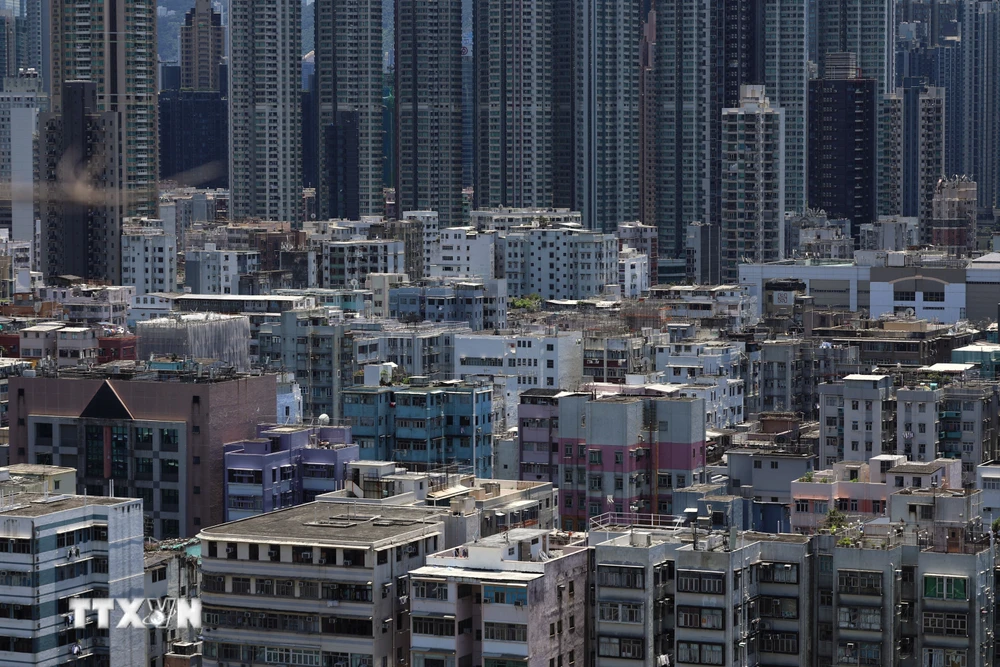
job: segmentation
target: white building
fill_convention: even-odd
[[[77,322],[89,324],[108,323],[124,326],[128,309],[135,294],[135,289],[132,285],[114,286],[79,284],[68,287],[43,287],[38,290],[38,298],[42,301],[54,301],[62,303],[65,321]]]
[[[355,287],[364,285],[368,276],[374,273],[405,273],[404,241],[355,239],[357,240],[321,242],[320,287],[329,288]]]
[[[239,280],[241,275],[257,272],[260,265],[259,253],[255,251],[243,251],[218,249],[216,243],[206,243],[204,250],[192,250],[185,253],[185,286],[190,287],[193,294],[239,294]]]
[[[814,297],[816,309],[840,309],[855,312],[869,307],[870,301],[868,292],[872,266],[856,264],[852,261],[830,261],[802,260],[747,264],[739,264],[738,271],[740,286],[746,288],[749,295],[756,298],[754,306],[758,316],[762,311],[765,285],[772,280],[789,279],[802,280],[806,285],[808,294]]]
[[[604,234],[569,224],[561,225],[548,224],[543,226],[517,228],[508,232],[501,242],[499,256],[503,262],[502,272],[499,266],[497,276],[507,280],[509,298],[537,294],[544,299],[584,299],[601,293],[606,286],[618,284],[618,242],[614,234]]]
[[[143,598],[143,502],[136,499],[23,493],[5,497],[0,512],[0,540],[4,570],[0,579],[0,661],[6,666],[54,667],[67,664],[103,664],[112,667],[133,667],[147,664],[146,629],[116,629],[123,612],[116,608],[111,615],[111,628],[104,637],[96,629],[96,612],[87,612],[87,628],[76,630],[69,604],[73,598]]]
[[[551,334],[492,335],[482,334],[459,334],[455,336],[454,377],[460,379],[470,376],[517,376],[517,383],[521,389],[546,388],[576,389],[582,380],[583,366],[583,353],[582,336],[581,332],[560,332]]]
[[[827,468],[840,461],[866,461],[878,455],[896,453],[895,437],[896,403],[893,396],[893,377],[886,375],[869,375],[853,374],[845,376],[841,382],[821,384],[819,388],[820,402],[820,423],[819,466]],[[925,404],[918,404],[914,409],[917,414],[934,408],[933,404],[930,408]]]
[[[559,664],[571,666],[585,663],[588,644],[585,619],[589,612],[586,592],[589,552],[585,544],[557,543],[549,530],[518,528],[452,549],[428,555],[424,566],[410,572],[411,609],[410,614],[411,664],[415,667],[438,665],[459,666],[455,656],[468,655],[474,665],[495,665],[499,656],[505,656],[506,664],[533,665]]]
[[[121,242],[122,272],[122,284],[135,286],[137,296],[152,292],[173,291],[177,286],[177,247],[176,234],[173,229],[164,226],[163,221],[143,219],[134,221],[130,224],[128,220],[123,224]]]
[[[553,224],[571,224],[582,225],[582,217],[580,212],[567,209],[501,208],[490,208],[471,211],[471,224],[481,231],[496,231],[503,235],[517,227],[530,226],[537,226],[547,222]]]
[[[619,278],[618,283],[621,287],[621,295],[625,298],[636,298],[642,295],[650,286],[649,256],[635,249],[627,246],[619,252],[618,260]]]
[[[733,283],[712,286],[702,285],[665,285],[652,287],[648,292],[651,305],[667,307],[675,319],[724,319],[729,321],[735,331],[757,323],[760,318],[759,303],[760,298],[749,290]]]
[[[162,318],[174,310],[174,300],[181,294],[174,292],[169,293],[161,292],[132,296],[128,310],[126,322],[129,327],[134,326],[136,322]]]
[[[474,226],[445,228],[439,231],[439,241],[434,247],[431,253],[431,260],[428,273],[432,277],[475,276],[485,279],[495,278],[495,248],[498,236],[496,232],[479,232]]]

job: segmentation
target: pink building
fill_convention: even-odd
[[[909,462],[904,455],[886,455],[872,457],[868,463],[856,461],[844,461],[835,463],[832,468],[809,474],[791,483],[792,508],[790,517],[791,531],[809,535],[826,526],[830,512],[836,509],[848,522],[865,521],[885,515],[889,495],[903,488],[961,488],[961,460],[940,458],[930,462]]]
[[[591,518],[607,513],[673,514],[672,491],[699,481],[705,466],[705,408],[703,399],[667,396],[615,394],[596,398],[583,392],[559,397],[558,430],[558,479],[561,525],[565,531],[586,531]]]

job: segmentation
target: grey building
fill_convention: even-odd
[[[96,83],[89,81],[60,82],[59,109],[39,115],[39,139],[38,171],[42,253],[40,264],[45,276],[76,275],[84,279],[121,284],[121,221],[126,209],[126,186],[121,175],[125,171],[120,143],[123,116],[121,112],[102,109]]]
[[[462,224],[462,0],[440,0],[433,2],[418,0],[395,0],[396,14],[395,34],[396,198],[398,211],[437,211],[441,227],[447,227]]]
[[[229,70],[229,168],[232,219],[254,218],[300,223],[303,218],[301,160],[301,2],[297,0],[278,0],[267,3],[233,3],[227,18],[230,29]]]
[[[410,592],[408,573],[424,565],[426,555],[458,545],[447,542],[444,528],[449,509],[371,506],[364,503],[338,504],[318,501],[202,530],[202,600],[205,667],[260,662],[291,664],[334,665],[339,664],[372,667],[385,662],[403,666],[410,664]]]
[[[571,16],[555,11],[555,23],[571,21],[573,26],[572,45],[574,49],[572,71],[575,81],[573,102],[574,156],[574,208],[582,213],[584,225],[593,230],[612,233],[621,222],[639,219],[639,88],[640,68],[639,41],[643,17],[640,3],[621,0],[596,0],[592,3],[573,3]]]
[[[42,12],[49,13],[47,43],[43,32],[43,47],[50,52],[49,71],[44,75],[51,97],[51,110],[57,114],[62,112],[65,104],[63,93],[68,82],[86,80],[95,84],[96,105],[93,111],[118,113],[121,138],[117,144],[103,146],[104,152],[117,151],[115,159],[121,183],[116,186],[127,192],[124,197],[125,216],[158,217],[159,205],[158,176],[156,3],[131,0],[110,0],[105,2],[79,6],[42,1]],[[57,244],[63,247],[75,247],[72,242]]]
[[[553,42],[553,21],[569,21],[568,17],[555,15],[553,0],[532,0],[526,3],[509,0],[486,0],[473,4],[475,39],[473,47],[474,77],[473,141],[475,148],[473,209],[502,206],[539,208],[552,206],[553,148],[552,82],[554,50],[569,46]]]
[[[316,74],[315,91],[318,101],[317,133],[319,148],[318,208],[320,219],[382,214],[384,207],[382,187],[383,140],[382,119],[383,112],[382,1],[378,0],[351,2],[344,0],[319,0],[315,5],[315,68]],[[356,199],[353,207],[345,207],[338,195],[337,183],[353,182],[352,194]],[[353,135],[347,141],[338,143],[355,146],[352,161],[345,150],[326,150],[332,140],[343,139],[349,129]],[[344,114],[352,114],[354,122],[348,128]]]

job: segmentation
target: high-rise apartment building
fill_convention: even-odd
[[[657,199],[656,180],[656,117],[655,61],[656,13],[654,8],[645,16],[640,43],[639,122],[639,189],[640,193],[639,214],[639,221],[652,227],[656,217],[656,203]],[[650,265],[655,281],[656,261],[651,257]]]
[[[222,24],[220,13],[215,11],[210,0],[195,0],[195,6],[186,13],[184,21],[180,28],[181,51],[180,56],[181,88],[187,90],[220,91],[220,69],[225,53],[225,29]]]
[[[764,85],[773,104],[783,110],[785,126],[784,150],[785,154],[785,194],[784,209],[795,212],[804,212],[807,198],[807,134],[808,62],[806,0],[759,0],[762,7],[763,30],[758,39],[763,42],[763,76],[755,80],[741,81],[741,84],[759,83]]]
[[[228,112],[226,99],[218,91],[182,90],[164,90],[158,95],[160,152],[159,172],[161,180],[173,181],[180,185],[204,188],[225,188],[228,184]]]
[[[1000,66],[1000,1],[978,2],[966,0],[957,4],[961,36],[958,48],[959,56],[953,85],[948,86],[946,111],[950,122],[945,135],[951,153],[961,151],[961,161],[948,171],[949,175],[964,174],[976,181],[979,206],[988,209],[996,206],[1000,187],[1000,157],[994,147],[1000,139],[1000,79],[995,74]],[[944,86],[952,81],[939,80],[931,85]],[[958,122],[951,122],[954,113]]]
[[[318,0],[315,4],[315,91],[318,102],[318,205],[320,218],[344,217],[355,219],[361,215],[380,215],[384,208],[382,176],[383,130],[382,0]]]
[[[396,0],[396,69],[395,73],[396,135],[396,193],[398,210],[436,210],[442,227],[462,225],[462,69],[461,54],[462,0]]]
[[[719,220],[718,197],[713,194],[719,192],[719,120],[722,108],[722,97],[718,84],[718,73],[714,67],[719,36],[712,28],[720,22],[720,13],[711,6],[692,0],[682,0],[657,6],[654,59],[658,63],[690,63],[685,67],[658,67],[654,69],[656,103],[656,217],[653,223],[658,227],[660,260],[684,257],[686,226],[694,221],[711,222]]]
[[[20,241],[32,241],[34,237],[34,142],[37,125],[38,114],[48,110],[48,97],[41,90],[41,78],[37,77],[8,78],[2,82],[2,91],[0,95],[0,183],[5,196],[0,196],[0,228],[11,229],[10,238]]]
[[[874,79],[857,78],[857,67],[830,68],[832,57],[827,57],[827,68],[823,78],[809,81],[808,141],[808,207],[825,211],[830,219],[851,219],[853,235],[857,237],[860,225],[875,221],[875,162],[877,110]],[[845,54],[850,56],[849,61],[854,60],[854,54]]]
[[[121,175],[124,171],[119,139],[122,133],[122,113],[108,110],[99,111],[98,85],[91,81],[70,81],[61,85],[59,110],[39,115],[38,186],[42,241],[41,270],[48,276],[71,274],[90,280],[108,281],[117,285],[120,280],[120,232],[125,206]]]
[[[894,12],[895,0],[846,0],[816,2],[817,46],[818,65],[823,72],[828,54],[850,52],[857,54],[858,65],[864,77],[875,79],[879,96],[893,91],[895,85],[895,48],[896,22]]]
[[[303,217],[301,165],[301,3],[297,0],[268,0],[254,3],[234,2],[230,9],[229,109],[229,169],[232,217],[237,220],[250,217],[299,223]]]
[[[474,46],[475,83],[474,128],[475,161],[474,166],[475,197],[474,208],[506,206],[517,207],[548,207],[552,205],[552,75],[552,41],[553,3],[549,0],[485,0],[474,5],[476,38]]]
[[[922,226],[932,218],[932,203],[937,182],[943,176],[945,93],[943,89],[929,86],[921,79],[905,79],[903,87],[884,97],[880,110],[878,184],[879,214],[918,217]]]
[[[122,186],[125,191],[125,208],[128,215],[156,217],[158,211],[157,62],[157,46],[156,31],[157,9],[155,0],[108,0],[104,2],[51,3],[50,38],[52,112],[62,112],[64,84],[70,81],[85,80],[94,82],[96,95],[95,112],[115,112],[121,114],[122,140],[118,147]]]
[[[723,110],[722,123],[722,158],[721,274],[723,282],[738,283],[737,267],[744,260],[759,263],[780,260],[784,253],[785,168],[785,122],[783,109],[771,107],[763,86],[744,86],[740,108]]]
[[[597,0],[574,5],[572,17],[560,16],[555,21],[572,20],[575,26],[573,72],[574,78],[575,208],[582,213],[585,226],[598,231],[613,232],[619,223],[637,219],[639,211],[639,83],[640,73],[639,40],[643,18],[640,3],[621,0]]]

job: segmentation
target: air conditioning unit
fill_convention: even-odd
[[[523,606],[523,602],[519,600],[514,601],[514,605],[515,607],[519,607]]]
[[[408,545],[407,549],[407,553],[413,555],[411,554],[415,554],[419,551],[418,550],[417,546],[413,545]]]
[[[319,565],[324,565],[327,563],[327,559],[325,558],[321,558],[317,561]]]
[[[300,555],[300,559],[304,561],[311,561],[312,559],[312,553],[310,552],[304,552]]]
[[[265,614],[267,613],[259,613],[259,616],[257,616],[261,619],[265,619],[267,615]]]
[[[274,557],[278,555],[278,551],[273,549],[269,550],[268,549],[267,555],[270,557]]]
[[[226,553],[229,554],[235,553],[236,552],[236,548],[234,547],[227,547],[226,549]]]
[[[485,604],[489,604],[493,601],[489,598],[484,597],[482,600],[482,603]]]

